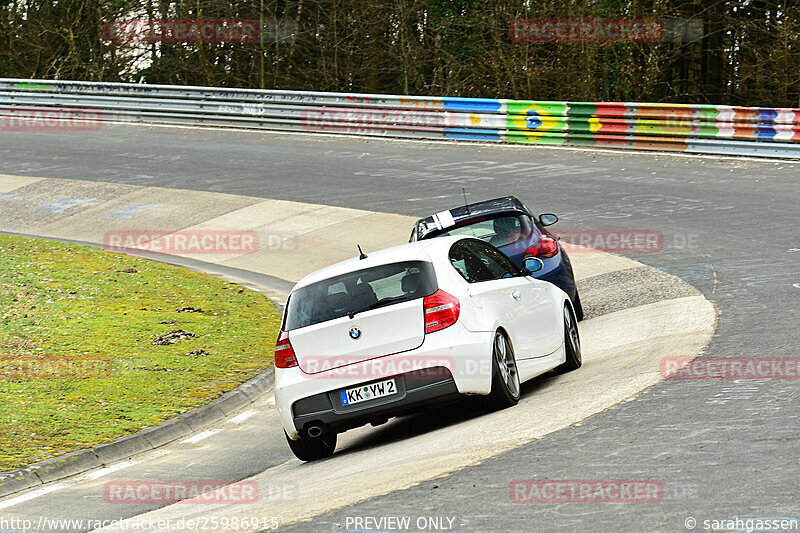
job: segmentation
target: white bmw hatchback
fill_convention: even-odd
[[[492,245],[470,237],[445,237],[406,244],[360,256],[310,274],[295,285],[288,298],[275,351],[275,400],[290,448],[299,459],[309,461],[330,456],[335,448],[338,433],[369,423],[377,425],[393,417],[467,395],[485,395],[490,406],[498,409],[518,403],[521,383],[551,370],[568,371],[581,367],[580,341],[571,299],[559,287],[528,275],[541,268],[541,260],[529,258],[523,271]]]

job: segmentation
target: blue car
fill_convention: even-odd
[[[558,222],[558,217],[550,212],[536,216],[516,197],[508,196],[476,203],[472,203],[435,214],[417,221],[410,236],[409,242],[448,235],[471,235],[487,242],[502,250],[520,269],[526,257],[535,257],[543,261],[544,267],[532,276],[552,283],[568,294],[572,301],[577,320],[583,320],[583,311],[569,258],[556,238],[544,228]]]

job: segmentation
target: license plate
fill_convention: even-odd
[[[391,395],[397,393],[397,387],[394,379],[390,379],[384,381],[352,388],[341,391],[340,395],[343,406],[350,405]]]

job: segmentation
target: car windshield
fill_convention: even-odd
[[[460,223],[455,227],[449,230],[434,234],[433,236],[446,236],[451,235],[476,237],[497,247],[504,247],[524,240],[528,238],[532,230],[531,222],[528,216],[520,214],[506,214],[490,218],[479,218]]]
[[[371,309],[425,297],[438,290],[433,264],[423,261],[409,261],[378,266],[334,277],[300,288],[292,293],[287,304],[285,323],[283,329],[289,331]]]

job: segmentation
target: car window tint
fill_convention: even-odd
[[[479,218],[473,222],[461,223],[454,228],[434,234],[434,236],[468,236],[480,239],[498,247],[503,247],[527,240],[533,230],[530,217],[520,214],[498,215],[492,218]]]
[[[472,223],[464,224],[447,231],[444,231],[437,236],[469,236],[484,239],[490,239],[494,234],[493,224],[491,220],[484,219]]]
[[[338,283],[329,286],[327,291],[328,295],[329,295],[340,292],[346,292],[345,288],[344,283]]]
[[[407,262],[382,265],[345,274],[320,281],[294,291],[288,300],[283,330],[287,331],[342,317],[351,312],[357,312],[369,306],[381,307],[424,297],[434,293],[438,288],[433,264],[423,261],[407,261]]]
[[[450,262],[453,267],[467,282],[472,283],[483,281],[488,281],[496,278],[490,269],[469,249],[463,243],[467,241],[459,241],[452,246],[449,254]]]
[[[468,281],[468,272],[466,266],[466,262],[462,259],[455,259],[451,258],[451,262],[452,266],[456,269],[463,278]]]
[[[491,279],[500,279],[506,277],[511,277],[516,275],[520,272],[510,259],[497,249],[483,242],[474,240],[464,241],[464,246],[474,253],[480,261],[491,273]]]

